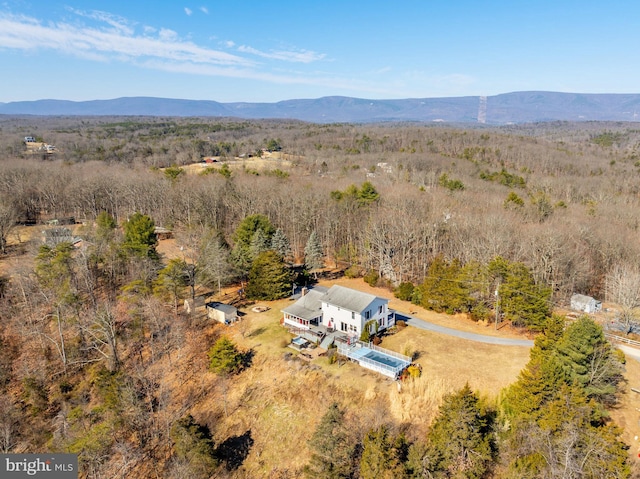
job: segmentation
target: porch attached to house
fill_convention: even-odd
[[[307,331],[320,325],[322,321],[322,311],[320,299],[324,293],[313,290],[309,291],[294,303],[282,310],[283,316],[283,325],[299,335],[298,331]]]

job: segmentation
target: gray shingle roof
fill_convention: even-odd
[[[578,302],[582,303],[587,304],[594,300],[594,298],[586,295],[580,294],[573,294],[571,297],[571,302]]]
[[[231,305],[226,304],[217,302],[211,302],[206,304],[206,307],[224,312],[226,314],[237,314],[237,308]]]
[[[338,285],[333,285],[327,292],[322,299],[323,302],[354,312],[359,313],[365,310],[378,296],[358,291]]]
[[[322,298],[325,296],[323,292],[313,290],[309,290],[305,295],[300,298],[293,304],[282,310],[284,312],[303,319],[311,320],[322,315]]]

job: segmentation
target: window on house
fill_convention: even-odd
[[[369,320],[371,316],[371,311],[369,310],[368,309],[365,313],[365,320]]]
[[[347,329],[347,324],[343,322],[341,322],[341,331],[345,332],[349,329]]]
[[[357,329],[355,325],[350,325],[349,327],[349,331],[352,332],[357,332]]]
[[[383,305],[380,305],[378,309],[378,313],[381,314],[383,313]]]
[[[355,319],[355,312],[352,312],[351,315],[352,319]]]

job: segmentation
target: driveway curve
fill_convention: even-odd
[[[616,344],[614,343],[615,346],[622,351],[626,355],[624,356],[630,357],[636,360],[636,361],[640,361],[640,350],[629,346],[620,344]]]
[[[403,320],[410,326],[425,330],[456,337],[467,340],[489,344],[505,346],[517,346],[532,347],[534,343],[532,340],[516,339],[488,336],[468,332],[460,331],[450,328],[434,324],[429,322],[404,313],[396,312],[396,320]]]

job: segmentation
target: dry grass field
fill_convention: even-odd
[[[503,388],[513,382],[529,359],[529,348],[478,343],[408,327],[384,338],[381,346],[406,354],[415,355],[423,371],[421,378],[404,382],[400,389],[394,381],[350,363],[330,364],[326,357],[315,354],[308,360],[286,346],[292,337],[280,324],[281,312],[290,299],[262,303],[270,309],[259,313],[251,310],[254,305],[240,309],[244,314],[241,321],[229,327],[211,323],[200,309],[193,320],[199,327],[186,330],[181,347],[169,356],[157,362],[145,373],[157,379],[164,404],[161,414],[168,425],[186,413],[192,413],[197,421],[208,424],[214,432],[217,444],[227,443],[234,447],[245,447],[247,455],[238,470],[238,477],[299,477],[309,453],[307,443],[320,419],[332,402],[338,401],[360,433],[385,422],[404,424],[410,439],[423,437],[439,406],[443,395],[458,389],[467,383],[483,397],[495,402]],[[389,298],[391,307],[437,324],[478,334],[521,337],[518,331],[504,327],[497,331],[492,324],[475,323],[462,316],[438,314],[397,299],[387,289],[370,287],[361,279],[343,279],[320,282],[324,286],[339,284]],[[640,430],[639,426],[640,394],[631,391],[631,387],[640,389],[640,363],[631,359],[627,365],[625,390],[619,407],[611,415],[624,430],[624,441],[631,446],[630,454],[637,458]],[[251,367],[229,379],[220,379],[207,370],[206,352],[219,334],[227,335],[243,350],[253,352]],[[158,250],[170,258],[179,251],[174,240],[161,241]],[[29,255],[23,255],[16,260],[0,262],[0,267],[7,273]],[[20,230],[20,243],[24,242],[36,229]]]
[[[185,170],[187,174],[199,174],[203,172],[208,168],[220,169],[223,164],[227,164],[232,171],[245,168],[258,171],[262,171],[279,168],[280,169],[287,169],[291,167],[293,162],[297,157],[276,152],[272,153],[266,153],[263,157],[237,158],[224,158],[220,159],[215,163],[204,163],[200,162],[186,165],[179,166]]]
[[[382,346],[401,352],[416,352],[423,369],[422,378],[403,383],[400,390],[394,381],[350,363],[330,364],[324,355],[308,360],[286,346],[292,336],[280,325],[281,310],[291,302],[287,299],[262,304],[270,306],[268,311],[257,313],[250,307],[244,308],[242,320],[232,326],[206,325],[213,331],[227,335],[243,349],[253,351],[252,366],[238,376],[222,381],[207,371],[204,352],[210,347],[206,339],[214,333],[190,338],[181,360],[189,364],[179,365],[174,369],[193,371],[189,375],[169,373],[164,379],[169,383],[179,382],[182,399],[193,398],[192,412],[197,419],[211,424],[218,441],[251,437],[252,445],[241,469],[251,477],[278,477],[297,477],[308,458],[307,442],[321,417],[332,402],[337,401],[353,419],[355,424],[362,432],[385,422],[407,425],[409,437],[423,437],[444,395],[461,387],[466,383],[490,400],[497,398],[501,389],[516,379],[518,373],[528,360],[528,348],[495,346],[471,342],[408,327],[384,339]],[[364,289],[362,280],[342,280],[341,284]],[[465,325],[471,330],[490,330],[483,326]]]
[[[439,406],[443,395],[458,389],[467,383],[483,397],[490,401],[497,400],[502,389],[514,381],[529,358],[529,348],[476,343],[410,327],[384,338],[381,346],[403,353],[415,353],[423,371],[420,379],[404,382],[400,390],[395,382],[352,363],[330,364],[324,355],[310,361],[302,360],[296,352],[284,346],[292,337],[280,325],[281,309],[289,304],[289,299],[265,304],[272,309],[257,314],[248,308],[242,322],[227,328],[224,332],[242,347],[255,352],[252,366],[227,385],[228,393],[225,413],[219,397],[220,387],[216,385],[215,394],[207,394],[194,410],[197,416],[214,424],[219,440],[244,434],[250,430],[253,444],[243,466],[244,472],[257,477],[282,474],[286,477],[296,477],[307,460],[307,442],[328,405],[335,400],[346,409],[362,432],[385,422],[408,425],[409,438],[423,437]],[[639,427],[640,394],[631,391],[632,387],[640,389],[640,363],[631,359],[626,366],[624,391],[620,406],[611,413],[612,417],[624,430],[623,438],[630,447],[630,455],[636,460],[640,448]],[[393,307],[401,311],[416,310],[416,315],[447,326],[483,334],[496,334],[517,337],[516,331],[495,331],[493,327],[475,324],[471,321],[420,310],[413,305],[393,299]],[[336,283],[385,295],[385,291],[369,287],[361,279],[324,282],[326,286]]]

